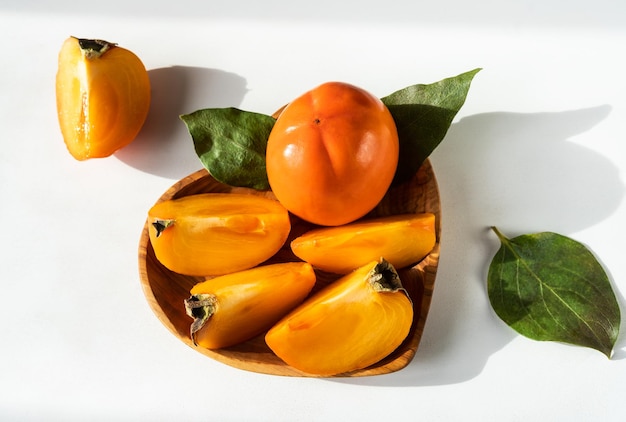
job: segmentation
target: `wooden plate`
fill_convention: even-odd
[[[236,346],[218,350],[209,350],[193,345],[189,332],[191,320],[186,314],[183,302],[190,294],[191,287],[203,279],[178,274],[167,270],[156,258],[148,235],[148,224],[146,220],[141,236],[139,248],[139,271],[143,290],[150,306],[158,318],[173,334],[190,347],[216,360],[237,368],[261,373],[288,376],[310,376],[285,364],[265,344],[263,335]],[[367,376],[395,372],[405,367],[413,359],[422,335],[432,296],[438,263],[441,215],[438,187],[431,163],[427,160],[410,182],[392,188],[376,209],[371,212],[368,217],[405,213],[433,212],[436,216],[437,243],[431,253],[413,268],[399,269],[401,279],[413,302],[415,310],[415,319],[408,337],[401,346],[385,359],[365,369],[339,375],[345,377]],[[244,188],[235,188],[219,183],[204,170],[200,170],[178,181],[159,198],[158,202],[194,194],[216,192],[246,193],[274,198],[271,192],[260,192]],[[292,231],[285,245],[268,263],[298,260],[289,249],[290,241],[313,226],[296,217],[292,217]],[[313,292],[337,279],[337,275],[317,271],[317,281]]]

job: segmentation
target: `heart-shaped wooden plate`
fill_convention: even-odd
[[[168,270],[157,260],[149,238],[147,221],[141,234],[139,249],[139,271],[143,290],[150,306],[161,322],[178,338],[190,347],[218,361],[240,369],[261,373],[286,376],[310,376],[287,365],[274,354],[265,343],[263,334],[237,346],[216,350],[210,350],[192,345],[189,331],[192,319],[186,315],[183,300],[189,297],[191,286],[204,279],[177,274]],[[440,200],[435,174],[428,159],[411,180],[403,184],[392,187],[378,206],[366,217],[371,217],[405,213],[433,212],[436,216],[437,243],[428,256],[411,268],[398,269],[401,279],[413,302],[415,308],[413,325],[407,338],[390,356],[367,368],[338,376],[342,377],[352,377],[384,374],[397,371],[409,364],[415,355],[422,335],[431,302],[439,259],[441,224]],[[215,192],[246,193],[274,198],[271,191],[262,192],[244,188],[236,188],[219,183],[205,170],[200,170],[176,182],[159,198],[158,202],[194,194]],[[292,239],[312,228],[312,225],[296,217],[292,217],[292,228],[290,236],[284,247],[268,262],[280,262],[297,260],[288,246]],[[337,275],[317,271],[317,281],[313,292],[337,279]]]

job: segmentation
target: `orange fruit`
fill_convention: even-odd
[[[253,267],[272,257],[285,243],[291,228],[288,212],[278,201],[257,195],[214,193],[192,195],[157,203],[148,211],[149,236],[156,256],[160,263],[170,270],[181,274],[197,276],[220,275],[243,270]]]
[[[306,373],[323,376],[330,376],[365,368],[383,359],[395,350],[409,334],[413,319],[413,306],[394,268],[387,262],[383,260],[368,263],[315,293],[273,326],[265,335],[266,343],[276,355],[289,365]]]
[[[58,120],[65,143],[71,155],[78,160],[106,157],[133,141],[142,127],[149,112],[151,94],[148,74],[141,60],[133,52],[106,41],[70,37],[63,43],[58,59],[58,71],[56,77],[56,93]]]
[[[322,270],[335,273],[346,274],[371,261],[383,257],[396,268],[400,269],[419,262],[432,250],[436,242],[435,215],[431,213],[421,213],[419,214],[404,214],[361,220],[341,226],[316,228],[303,234],[292,241],[290,246],[296,256]]]
[[[365,215],[379,203],[391,184],[397,167],[399,146],[397,130],[392,116],[381,100],[363,89],[342,82],[329,82],[312,89],[288,104],[278,117],[268,139],[266,154],[266,168],[270,186],[277,198],[289,211],[307,221],[321,225],[334,226],[349,223]]]
[[[196,345],[209,349],[216,349],[231,346],[248,340],[264,332],[305,299],[315,284],[316,276],[310,264],[299,262],[288,262],[255,267],[251,269],[224,275],[198,283],[191,290],[191,297],[185,301],[186,314],[193,318],[190,336]]]

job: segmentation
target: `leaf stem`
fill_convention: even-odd
[[[503,234],[502,234],[496,226],[490,226],[491,230],[494,231],[494,232],[500,240],[503,243],[508,241],[510,239]]]

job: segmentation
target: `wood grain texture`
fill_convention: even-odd
[[[285,376],[315,376],[303,373],[287,365],[274,354],[265,343],[262,335],[236,346],[218,350],[209,350],[193,345],[189,332],[191,320],[186,314],[183,302],[190,294],[191,287],[204,278],[186,276],[169,271],[156,259],[148,234],[147,221],[141,235],[139,247],[139,270],[142,288],[150,306],[158,318],[176,337],[189,346],[211,358],[236,368],[260,373]],[[441,227],[441,214],[438,187],[431,163],[427,160],[410,182],[391,188],[383,200],[366,218],[403,213],[433,212],[436,216],[437,243],[429,255],[411,268],[398,269],[401,279],[413,302],[415,311],[414,321],[407,339],[388,357],[365,369],[339,375],[337,377],[352,377],[376,375],[394,372],[406,367],[415,356],[425,325],[434,288],[438,264]],[[200,170],[180,180],[164,193],[157,202],[199,193],[220,192],[233,192],[274,197],[271,192],[260,192],[244,188],[234,188],[220,183],[211,177],[206,170]],[[292,215],[292,228],[290,236],[284,247],[266,263],[298,261],[289,248],[290,241],[314,226]],[[317,280],[313,293],[336,279],[338,275],[316,271]]]

